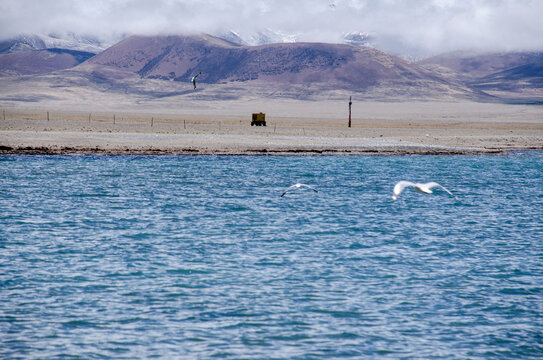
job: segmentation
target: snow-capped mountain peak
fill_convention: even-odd
[[[343,39],[344,43],[351,45],[361,46],[365,46],[374,47],[373,44],[374,38],[369,34],[365,32],[350,32],[343,35]]]
[[[28,50],[38,50],[56,48],[87,52],[96,54],[101,52],[121,39],[113,39],[109,41],[102,40],[92,36],[75,34],[70,32],[65,34],[57,34],[53,33],[45,35],[41,34],[22,34],[14,38],[0,42],[0,53],[11,53]]]

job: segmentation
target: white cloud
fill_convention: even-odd
[[[0,0],[0,37],[7,38],[23,33],[53,33],[71,32],[89,34],[104,38],[136,33],[145,34],[201,32],[216,33],[231,29],[246,37],[265,29],[271,29],[288,34],[296,34],[299,41],[320,41],[333,42],[340,41],[344,32],[363,31],[374,35],[377,46],[391,52],[434,53],[459,49],[502,50],[543,49],[543,26],[540,17],[543,12],[543,1],[536,0],[318,0],[154,0],[18,0]]]

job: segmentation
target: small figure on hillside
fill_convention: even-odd
[[[201,73],[200,71],[199,73],[192,77],[191,81],[193,84],[195,90],[196,88],[196,79]]]

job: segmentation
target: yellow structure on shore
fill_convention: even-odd
[[[252,115],[252,119],[251,126],[266,126],[265,115],[265,114],[261,112],[259,113],[253,113]]]

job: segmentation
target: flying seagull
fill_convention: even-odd
[[[439,187],[458,200],[458,198],[454,195],[447,189],[439,184],[435,182],[421,183],[414,183],[407,181],[400,181],[394,186],[392,198],[395,201],[398,197],[406,187],[414,187],[416,191],[428,194],[432,193],[431,188],[435,187]]]
[[[201,73],[200,71],[199,73],[192,77],[191,81],[193,84],[195,90],[196,88],[196,79]]]
[[[280,197],[282,197],[288,192],[291,190],[298,189],[302,187],[310,189],[318,193],[318,190],[308,185],[300,183],[295,183],[297,184],[292,185],[286,189]]]

